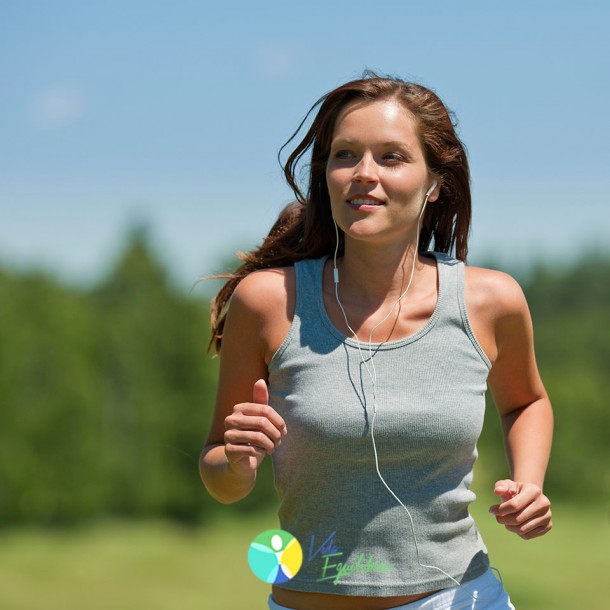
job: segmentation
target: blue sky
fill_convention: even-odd
[[[147,221],[159,252],[186,285],[215,270],[234,250],[257,244],[291,195],[282,178],[276,155],[314,101],[326,91],[370,68],[432,86],[459,118],[459,132],[468,149],[472,168],[474,211],[471,262],[478,263],[490,257],[509,267],[542,258],[564,262],[590,246],[609,247],[610,209],[607,184],[610,155],[610,3],[603,1],[391,1],[224,2],[113,0],[101,2],[0,0],[0,262],[19,267],[43,266],[72,281],[92,282],[112,263],[131,223]]]

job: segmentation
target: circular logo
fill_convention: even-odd
[[[248,562],[252,571],[256,577],[265,582],[272,584],[278,584],[286,582],[294,577],[298,572],[302,564],[303,554],[301,546],[297,539],[288,532],[280,529],[265,530],[253,540],[248,550]]]

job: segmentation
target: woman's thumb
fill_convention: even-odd
[[[264,379],[260,379],[255,382],[253,389],[253,403],[267,405],[269,398],[267,385]]]

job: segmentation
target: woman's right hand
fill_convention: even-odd
[[[283,419],[268,403],[268,390],[264,379],[259,379],[253,386],[253,402],[236,404],[231,414],[224,419],[225,430],[224,436],[225,448],[225,454],[230,468],[238,474],[249,475],[256,471],[266,454],[271,454],[280,443],[287,430]]]

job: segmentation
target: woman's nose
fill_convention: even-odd
[[[367,182],[377,180],[377,170],[375,162],[371,154],[364,154],[354,169],[353,180]]]

